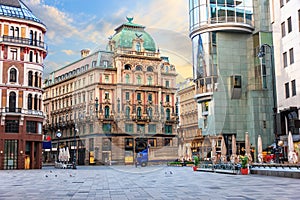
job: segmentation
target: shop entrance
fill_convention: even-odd
[[[17,169],[18,149],[18,141],[16,140],[5,140],[5,144],[4,161],[4,169]]]

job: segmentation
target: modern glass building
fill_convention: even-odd
[[[249,132],[251,147],[256,148],[258,135],[262,136],[264,146],[271,144],[274,140],[276,115],[273,115],[273,111],[276,107],[276,97],[274,100],[275,84],[274,86],[272,59],[270,49],[265,48],[265,56],[260,60],[257,55],[262,44],[267,44],[272,47],[272,32],[270,25],[268,4],[258,0],[189,0],[190,32],[190,37],[192,41],[193,61],[193,76],[196,87],[196,94],[195,98],[198,103],[198,125],[201,130],[204,137],[203,145],[207,146],[204,141],[212,142],[212,139],[216,140],[217,154],[219,149],[221,137],[225,138],[227,149],[227,155],[230,156],[232,151],[231,144],[233,134],[237,140],[237,154],[240,154],[245,146],[245,133]],[[204,148],[207,150],[200,152],[201,156],[205,157],[209,155],[210,149]]]

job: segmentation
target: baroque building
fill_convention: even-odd
[[[198,155],[202,147],[203,138],[201,134],[201,129],[198,128],[198,114],[197,103],[194,98],[195,96],[195,85],[192,78],[188,78],[183,82],[179,83],[176,96],[179,107],[178,108],[179,117],[178,132],[178,137],[179,143],[178,150],[179,158],[186,160],[192,160],[192,155]]]
[[[107,49],[90,53],[87,49],[81,51],[82,58],[51,73],[45,81],[44,106],[47,117],[45,125],[46,134],[52,137],[52,146],[45,161],[52,162],[57,159],[57,147],[66,146],[70,148],[71,162],[75,152],[77,164],[105,164],[109,163],[124,164],[133,164],[137,153],[148,148],[149,161],[173,160],[177,158],[177,135],[175,130],[177,121],[175,104],[176,82],[176,73],[175,66],[169,63],[168,57],[162,57],[152,37],[145,31],[145,27],[132,22],[133,18],[127,18],[128,21],[115,29],[115,33],[108,41]],[[63,132],[61,138],[56,138],[57,131]]]
[[[42,165],[42,126],[44,119],[44,114],[42,110],[42,95],[43,91],[42,86],[43,62],[47,54],[47,47],[44,41],[44,36],[46,32],[46,28],[42,21],[34,15],[26,5],[22,1],[16,0],[0,0],[0,63],[0,97],[1,110],[0,115],[1,119],[0,132],[0,169],[39,169]]]
[[[195,98],[198,103],[199,125],[203,136],[218,147],[220,142],[220,138],[224,137],[227,149],[227,156],[230,157],[232,150],[232,136],[235,136],[237,143],[237,154],[240,154],[245,145],[245,133],[248,132],[250,137],[250,142],[253,148],[257,148],[257,141],[258,135],[262,135],[263,145],[265,147],[273,143],[276,133],[276,105],[276,98],[274,80],[274,68],[272,65],[270,53],[267,53],[261,60],[257,57],[262,45],[267,44],[272,47],[272,30],[270,22],[270,15],[269,4],[259,0],[189,0],[190,32],[190,37],[192,41],[193,61],[193,76],[196,86],[196,93]],[[208,157],[214,157],[217,155],[209,155],[211,148],[202,153]]]

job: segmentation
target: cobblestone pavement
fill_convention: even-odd
[[[199,199],[204,200],[209,199],[216,200],[221,199],[240,200],[245,199],[249,200],[256,199],[269,199],[273,200],[300,199],[299,179],[286,178],[255,175],[235,175],[200,172],[193,172],[191,167],[176,167],[156,166],[140,167],[136,168],[133,166],[116,166],[112,167],[102,166],[79,166],[77,170],[67,169],[56,169],[52,167],[47,167],[40,170],[17,170],[11,171],[4,170],[0,171],[0,200],[7,199],[15,200],[20,199],[32,200],[39,199],[60,200],[103,199],[107,200],[112,199],[120,200],[131,199],[145,200],[150,199]]]

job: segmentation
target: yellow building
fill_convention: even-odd
[[[177,118],[175,114],[176,71],[174,65],[170,64],[167,57],[161,57],[153,39],[145,30],[144,26],[133,23],[131,18],[127,18],[128,21],[115,29],[115,34],[109,39],[107,49],[90,53],[87,49],[81,51],[82,58],[51,73],[45,81],[44,106],[47,117],[45,125],[46,134],[51,135],[53,144],[52,153],[48,152],[53,162],[57,155],[57,143],[63,146],[68,146],[71,151],[71,162],[73,159],[74,149],[76,150],[77,164],[87,164],[91,161],[96,164],[106,164],[110,163],[125,164],[133,164],[137,153],[148,148],[150,161],[172,160],[177,158],[177,137],[176,130]],[[55,137],[58,130],[62,132],[61,138]]]

